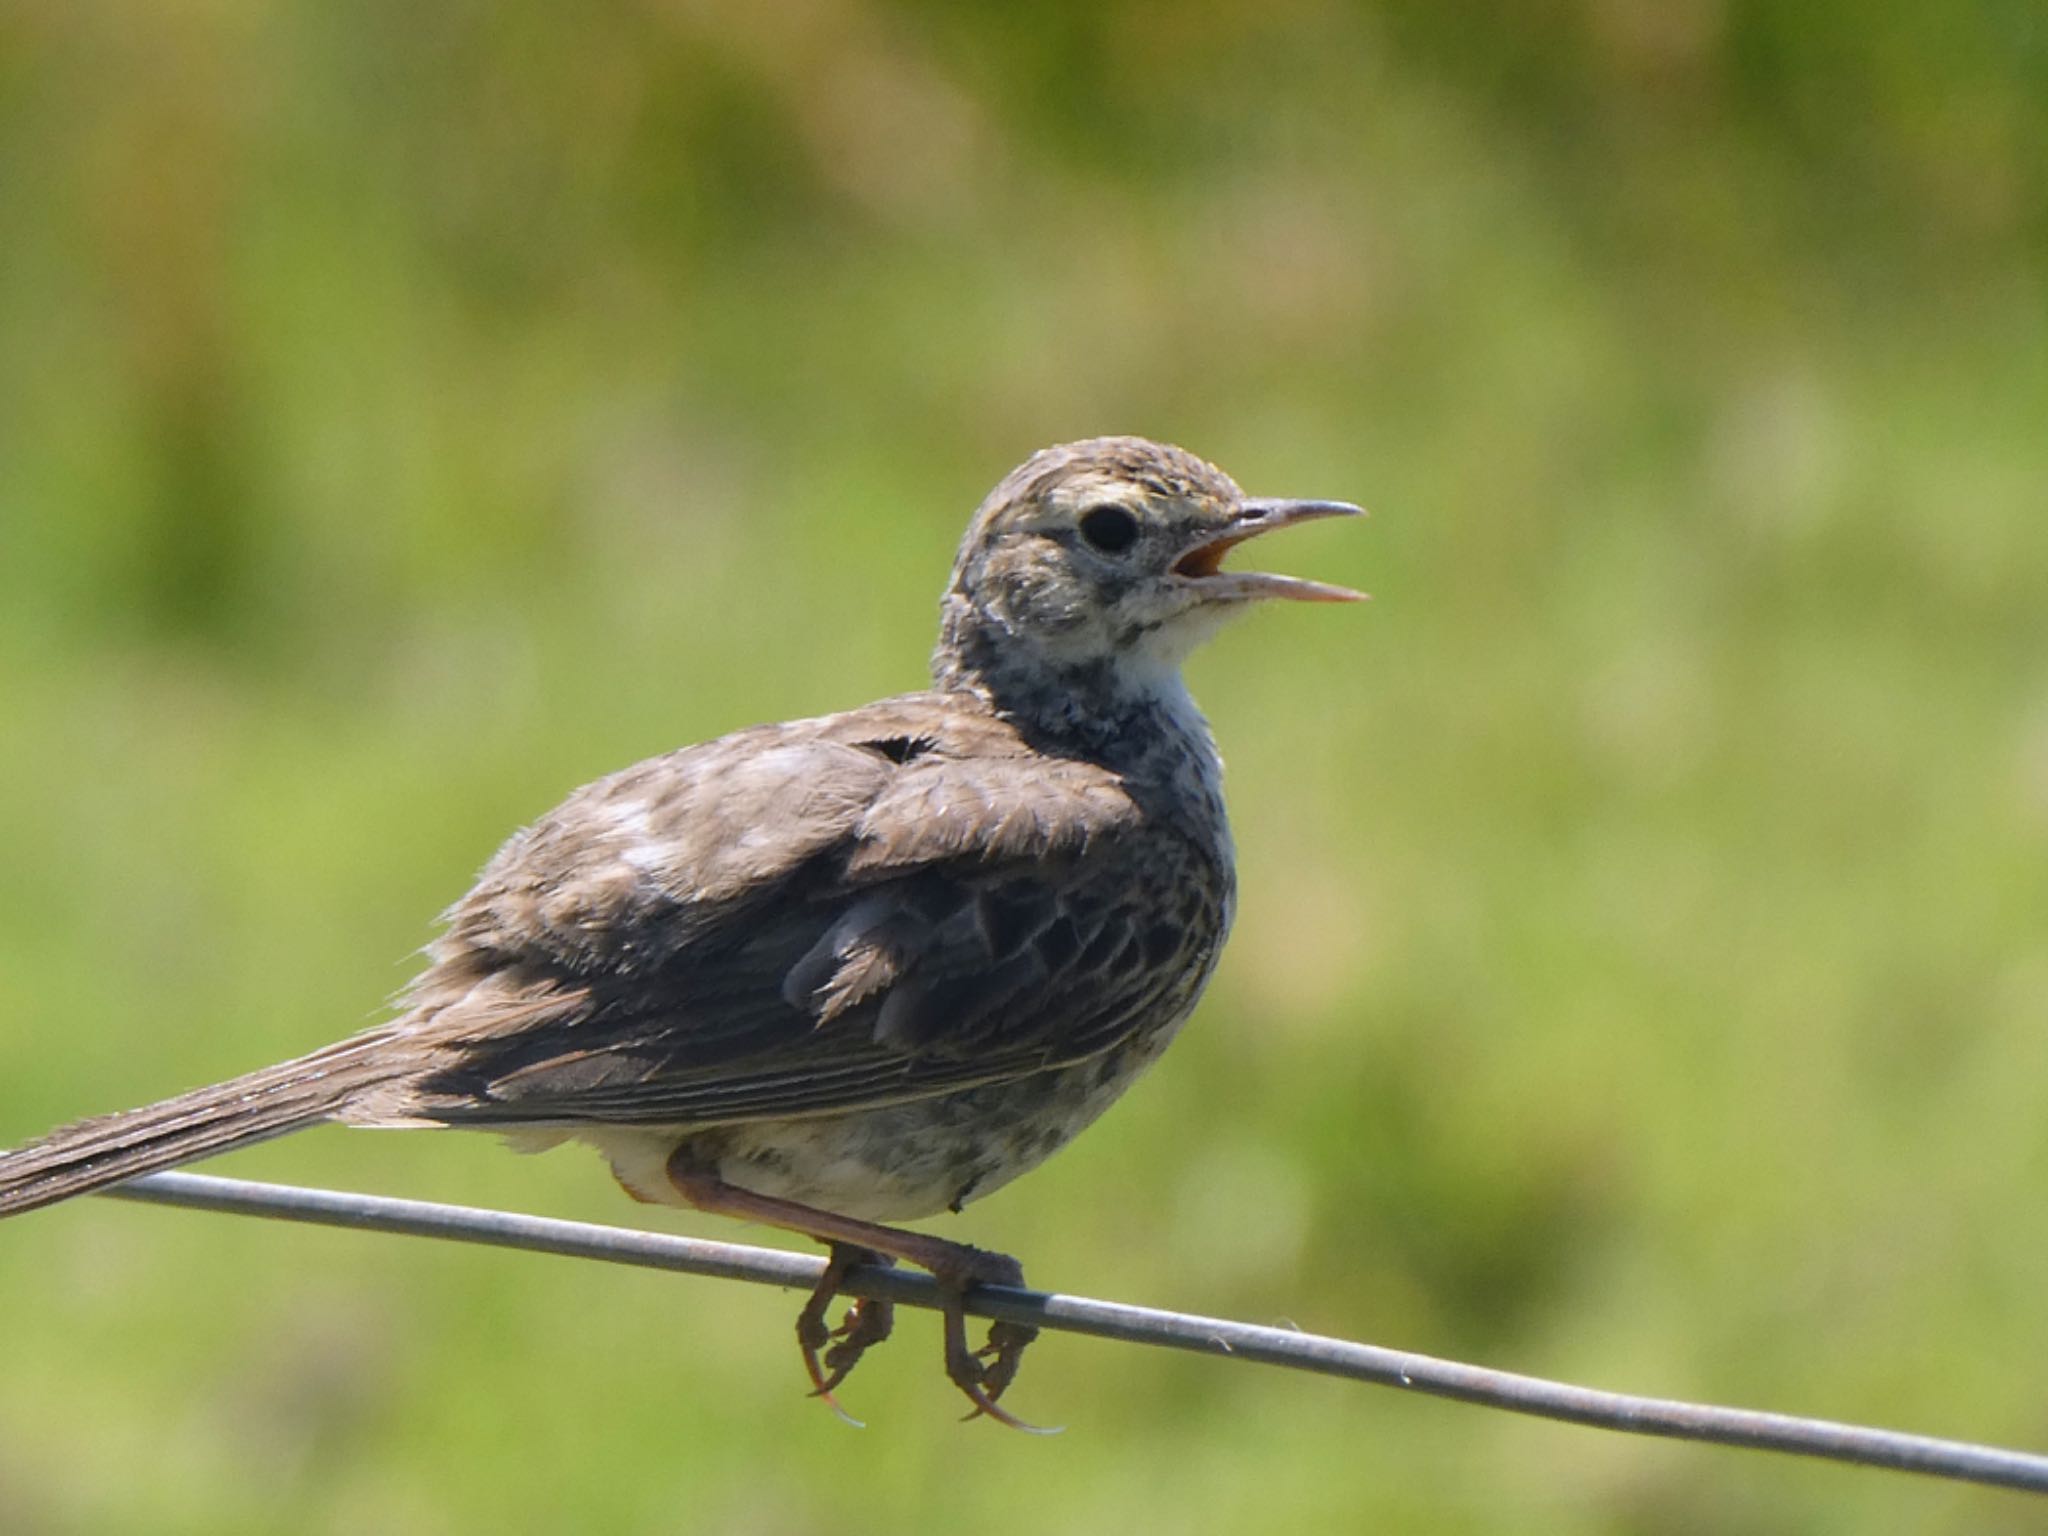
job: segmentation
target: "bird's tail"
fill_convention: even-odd
[[[13,1151],[0,1151],[0,1217],[18,1214],[150,1173],[269,1139],[333,1117],[352,1096],[392,1075],[387,1028],[362,1033],[309,1055],[140,1108],[73,1123]]]

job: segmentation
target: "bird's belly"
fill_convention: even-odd
[[[869,1221],[898,1221],[929,1216],[979,1198],[1033,1168],[1095,1119],[1159,1053],[1170,1030],[1140,1044],[1129,1043],[1089,1061],[1020,1079],[903,1104],[833,1116],[753,1122],[692,1130],[624,1126],[579,1128],[575,1134],[609,1157],[619,1181],[637,1197],[658,1203],[683,1204],[665,1172],[669,1157],[681,1146],[688,1162],[738,1188]]]

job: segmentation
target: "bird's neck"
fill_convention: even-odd
[[[1209,727],[1186,687],[1177,660],[1131,653],[1114,658],[1061,659],[979,625],[949,625],[932,659],[933,682],[941,691],[970,693],[1051,747],[1145,777],[1178,778],[1192,773],[1208,782],[1220,778],[1220,763]]]

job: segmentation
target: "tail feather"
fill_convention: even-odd
[[[332,1118],[352,1096],[392,1074],[388,1053],[375,1049],[388,1041],[389,1031],[376,1029],[303,1057],[144,1107],[76,1122],[13,1151],[0,1151],[0,1217],[21,1213],[150,1173],[266,1140]]]

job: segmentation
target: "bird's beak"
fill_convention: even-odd
[[[1343,587],[1271,573],[1221,570],[1221,560],[1230,549],[1252,538],[1282,528],[1323,518],[1365,516],[1364,509],[1343,501],[1256,499],[1243,502],[1231,524],[1220,534],[1195,545],[1172,565],[1173,574],[1197,584],[1203,597],[1214,600],[1244,600],[1275,598],[1321,602],[1363,601],[1368,595]]]

